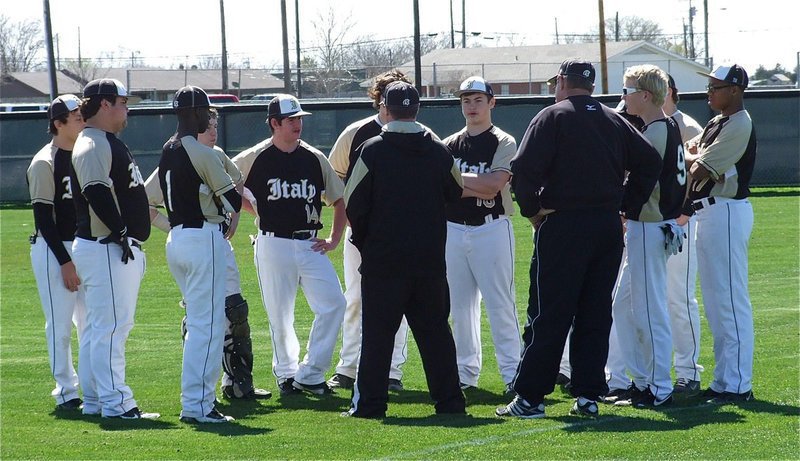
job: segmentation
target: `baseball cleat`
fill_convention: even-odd
[[[597,402],[592,400],[587,399],[583,397],[578,397],[575,402],[571,410],[570,409],[570,414],[576,416],[582,416],[589,417],[593,418],[598,416],[599,412]]]
[[[738,403],[750,401],[754,399],[754,396],[752,390],[742,393],[722,392],[717,396],[707,400],[706,402],[712,404],[717,404],[721,405],[723,404]]]
[[[336,373],[326,382],[330,388],[352,389],[355,383],[355,379],[340,373]]]
[[[680,396],[688,398],[689,397],[693,397],[700,394],[700,381],[692,380],[685,378],[678,378],[675,383],[673,387],[673,392],[676,396],[676,397]]]
[[[536,405],[531,404],[521,397],[518,394],[510,403],[505,406],[496,409],[495,414],[500,417],[516,417],[530,419],[541,418],[545,417],[545,407],[543,402]]]
[[[644,391],[640,390],[632,383],[628,389],[627,389],[620,395],[617,398],[613,403],[616,406],[632,406],[634,402],[639,400]]]
[[[600,401],[607,404],[614,404],[617,400],[624,399],[629,397],[629,389],[621,389],[617,388],[609,391],[606,395],[601,397]]]
[[[571,381],[569,377],[563,373],[559,372],[556,378],[556,382],[555,383],[560,386],[566,388],[569,386]]]
[[[390,378],[388,382],[388,390],[391,391],[398,392],[404,390],[403,382],[399,379]]]
[[[334,394],[334,390],[325,382],[320,383],[311,385],[299,383],[299,382],[293,379],[292,386],[299,391],[305,391],[315,395]]]
[[[160,413],[147,413],[141,412],[138,407],[135,407],[122,414],[118,415],[110,416],[103,415],[102,418],[111,418],[127,420],[134,420],[145,419],[152,420],[160,418]]]
[[[302,390],[294,387],[294,378],[288,378],[282,382],[278,382],[279,391],[281,395],[286,395],[297,394],[302,393]]]
[[[263,389],[257,388],[253,388],[248,392],[238,396],[234,386],[222,386],[222,392],[224,397],[229,400],[234,400],[238,399],[243,400],[265,400],[271,398],[272,394],[270,391]]]
[[[66,411],[81,410],[83,407],[83,401],[79,398],[74,398],[64,402],[60,404],[56,405],[55,410],[60,411]]]
[[[509,383],[505,385],[504,395],[511,396],[517,395],[516,394],[516,392],[513,387],[513,383]]]
[[[236,421],[233,417],[224,415],[219,412],[215,407],[206,415],[202,417],[189,417],[183,416],[179,419],[183,422],[188,423],[224,423]]]
[[[468,391],[473,389],[477,389],[477,386],[475,386],[468,384],[462,382],[461,384],[460,382],[460,387],[462,391]]]

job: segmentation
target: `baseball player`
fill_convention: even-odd
[[[700,373],[705,369],[698,363],[700,351],[700,320],[698,304],[695,294],[697,275],[697,262],[695,241],[696,231],[696,218],[690,207],[685,208],[677,219],[685,236],[683,250],[667,259],[667,300],[673,341],[674,367],[676,378],[673,388],[673,395],[689,397],[696,395],[700,392]],[[678,89],[672,76],[668,75],[669,86],[663,107],[665,114],[674,119],[680,129],[682,140],[684,144],[702,132],[702,127],[690,116],[678,110],[677,104],[680,99]]]
[[[345,231],[345,240],[343,252],[344,262],[345,296],[347,300],[342,330],[342,343],[339,360],[335,373],[328,381],[328,385],[333,388],[352,389],[355,380],[361,345],[361,274],[358,269],[361,264],[361,255],[350,241],[352,230],[348,224]],[[339,177],[346,181],[358,157],[358,148],[365,141],[380,134],[382,128],[387,122],[387,114],[382,98],[386,86],[395,81],[402,81],[410,83],[406,76],[397,69],[377,75],[368,93],[378,114],[350,124],[340,135],[333,146],[329,158],[331,164]],[[389,391],[403,390],[401,366],[406,362],[408,325],[404,316],[395,337],[391,366],[389,372]]]
[[[52,101],[48,109],[49,129],[52,139],[33,158],[26,174],[34,216],[35,230],[31,238],[31,261],[45,318],[45,328],[51,374],[57,384],[50,394],[56,399],[56,410],[80,410],[82,403],[78,388],[79,380],[74,368],[71,345],[72,325],[76,326],[79,343],[79,367],[81,376],[87,376],[89,369],[89,336],[84,334],[86,322],[85,294],[71,257],[76,224],[70,176],[72,148],[85,123],[79,111],[80,99],[68,93],[58,97]]]
[[[615,401],[615,405],[632,405],[638,408],[663,406],[672,402],[672,383],[671,374],[672,340],[666,297],[667,292],[666,269],[667,258],[679,250],[671,247],[665,252],[665,233],[682,235],[675,219],[680,216],[686,192],[687,176],[680,130],[674,120],[665,116],[662,107],[668,86],[666,74],[656,66],[642,65],[628,68],[624,74],[623,98],[628,112],[641,118],[644,123],[643,133],[660,154],[663,164],[659,180],[646,203],[639,207],[630,207],[625,210],[626,224],[626,253],[613,306],[614,320],[621,350],[626,351],[627,368],[632,375],[633,384],[628,395]]]
[[[267,122],[274,135],[237,155],[233,160],[244,176],[245,197],[250,199],[257,218],[258,234],[254,242],[254,256],[263,302],[269,319],[273,349],[272,367],[281,394],[305,391],[319,395],[333,392],[323,377],[330,365],[335,345],[342,322],[346,303],[336,271],[326,254],[337,246],[342,236],[346,220],[343,199],[343,185],[324,154],[300,139],[303,125],[302,117],[311,114],[302,110],[297,99],[289,95],[279,95],[269,102]],[[305,357],[299,362],[300,347],[294,328],[294,307],[298,284],[302,287],[314,316]],[[335,209],[329,239],[317,238],[318,231],[322,229],[321,210],[323,202]]]
[[[81,379],[84,396],[83,414],[100,414],[104,417],[128,419],[156,419],[160,414],[141,412],[125,379],[125,343],[133,325],[139,288],[145,269],[145,255],[140,246],[150,235],[150,223],[147,198],[141,173],[126,145],[115,136],[126,127],[129,96],[126,87],[116,79],[95,79],[86,85],[83,92],[84,99],[80,109],[87,126],[77,138],[73,152],[71,181],[77,224],[72,256],[80,279],[86,290],[87,333],[89,338],[91,377]]]
[[[458,91],[454,93],[460,100],[467,126],[444,140],[454,156],[464,184],[464,198],[447,206],[447,234],[446,257],[452,321],[461,386],[464,390],[477,387],[482,364],[480,313],[481,298],[484,298],[498,365],[507,393],[513,393],[511,386],[519,362],[521,345],[518,319],[516,315],[514,274],[515,246],[513,230],[509,217],[514,211],[510,190],[511,160],[516,152],[516,140],[492,124],[491,112],[496,103],[491,85],[480,77],[470,77],[462,82]]]
[[[221,386],[223,396],[229,399],[269,399],[272,393],[264,389],[254,387],[252,374],[253,366],[252,344],[248,319],[248,305],[241,294],[240,276],[232,244],[230,243],[238,224],[240,213],[230,213],[223,224],[227,229],[224,235],[228,243],[229,251],[225,255],[226,262],[225,305],[226,325],[223,352],[223,372]],[[218,120],[216,108],[209,108],[210,117],[208,128],[196,136],[199,142],[213,149],[223,163],[226,171],[236,185],[237,191],[241,194],[243,187],[241,173],[221,148],[216,145]],[[165,232],[170,232],[169,220],[156,207],[165,205],[158,179],[158,168],[156,168],[144,183],[150,205],[151,224]],[[186,316],[183,317],[181,334],[184,341],[186,336]],[[185,309],[185,302],[181,300],[181,304]]]
[[[197,141],[197,135],[208,128],[210,103],[207,95],[200,87],[186,86],[177,91],[173,103],[178,119],[178,130],[164,145],[159,165],[158,176],[171,227],[166,244],[166,252],[170,270],[182,293],[186,308],[186,328],[181,379],[182,421],[204,423],[222,423],[233,421],[232,417],[222,415],[216,408],[215,390],[221,367],[225,322],[225,302],[226,256],[230,247],[223,235],[223,224],[227,213],[237,213],[241,207],[241,198],[219,155],[213,149]]]
[[[750,115],[744,108],[743,94],[748,84],[748,75],[742,67],[735,65],[718,67],[708,74],[708,105],[721,113],[709,121],[701,135],[690,142],[688,158],[692,180],[689,196],[697,216],[697,232],[696,237],[698,264],[704,306],[712,335],[715,360],[714,377],[705,395],[712,403],[723,403],[747,401],[753,398],[752,381],[754,338],[752,311],[748,290],[748,243],[753,225],[753,209],[747,198],[750,194],[749,185],[756,158],[756,134]]]

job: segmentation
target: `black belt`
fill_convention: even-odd
[[[494,214],[485,216],[481,218],[459,219],[449,219],[449,221],[454,223],[471,226],[479,226],[495,220],[501,216],[498,214]],[[491,216],[491,220],[487,220],[487,216]]]
[[[286,231],[285,232],[279,231],[274,232],[261,230],[261,234],[281,238],[296,240],[308,240],[317,237],[317,230],[308,230]]]
[[[86,240],[93,241],[97,241],[100,240],[96,237],[89,236],[89,237],[84,236],[76,235],[76,237]],[[130,240],[130,245],[137,248],[141,250],[142,248],[141,244],[137,241],[135,240]],[[108,242],[111,243],[113,242]]]
[[[708,197],[707,200],[703,201],[697,201],[692,203],[692,207],[694,211],[697,211],[702,209],[708,206],[714,205],[716,203],[716,199],[713,197]]]

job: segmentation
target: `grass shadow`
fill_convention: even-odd
[[[214,434],[225,437],[236,436],[267,435],[275,430],[267,428],[257,428],[249,427],[241,424],[237,421],[227,423],[206,424],[194,423],[182,423],[186,426],[193,429],[198,432]]]
[[[502,424],[503,421],[494,417],[476,417],[469,414],[436,414],[425,417],[399,417],[389,416],[383,419],[382,423],[388,426],[430,427],[464,428],[491,425]]]
[[[341,393],[338,390],[335,394],[315,395],[307,393],[299,393],[295,394],[279,395],[276,401],[280,406],[280,410],[310,410],[340,412],[345,411],[349,406],[351,401],[350,392]]]

